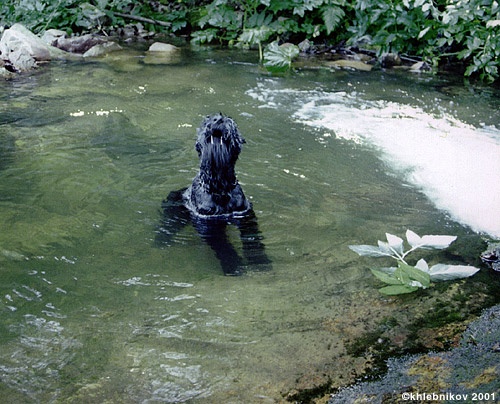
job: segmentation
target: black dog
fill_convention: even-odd
[[[232,119],[221,114],[217,114],[205,118],[197,132],[196,150],[200,159],[200,169],[190,187],[177,191],[172,191],[162,203],[163,215],[162,224],[158,233],[158,239],[161,243],[170,244],[174,235],[191,221],[205,242],[214,250],[226,275],[240,275],[245,262],[227,238],[226,229],[227,224],[234,224],[239,228],[244,257],[248,265],[269,269],[271,261],[266,256],[255,214],[250,203],[246,198],[237,180],[234,167],[245,141],[239,132],[236,124]]]

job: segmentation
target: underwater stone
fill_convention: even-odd
[[[361,61],[356,60],[338,59],[340,60],[324,62],[326,63],[324,64],[329,67],[342,68],[347,69],[351,69],[363,71],[371,71],[373,67],[372,65],[365,63]]]
[[[108,43],[98,44],[94,46],[88,50],[83,54],[83,57],[95,57],[104,56],[109,53],[115,51],[121,50],[122,48],[121,46],[116,43],[112,42],[106,42]]]
[[[166,43],[156,42],[152,44],[148,50],[148,51],[153,52],[175,52],[179,50],[179,48],[173,45]]]
[[[427,72],[432,70],[430,65],[428,63],[421,61],[422,62],[417,62],[412,65],[409,70],[410,72],[415,73]]]
[[[149,48],[146,56],[143,61],[145,64],[156,65],[162,65],[175,64],[180,62],[181,58],[180,48],[173,45],[167,43],[155,42]]]

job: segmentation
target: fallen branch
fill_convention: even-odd
[[[127,14],[122,13],[118,12],[114,12],[114,15],[127,19],[133,20],[145,23],[167,27],[171,27],[171,23],[147,18],[144,17]]]

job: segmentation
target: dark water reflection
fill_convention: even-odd
[[[401,301],[382,298],[368,269],[372,262],[361,260],[346,247],[350,244],[373,243],[387,232],[402,235],[407,228],[423,233],[450,234],[476,239],[475,233],[450,219],[381,160],[376,149],[329,136],[296,121],[291,107],[298,99],[264,108],[271,100],[248,95],[258,88],[269,86],[298,90],[347,91],[355,84],[362,97],[426,105],[450,105],[441,80],[432,77],[411,79],[376,73],[371,76],[345,72],[307,71],[281,78],[268,78],[256,68],[254,54],[201,51],[174,65],[147,65],[139,52],[123,52],[98,63],[52,65],[35,74],[0,84],[0,257],[2,321],[0,325],[0,395],[10,402],[179,402],[197,399],[201,402],[280,402],[289,392],[331,379],[340,385],[364,369],[366,359],[349,354],[345,347],[367,332],[377,330],[382,320],[393,316],[401,327],[432,309],[437,296],[429,290]],[[170,246],[159,248],[154,241],[162,201],[169,192],[188,185],[198,169],[194,147],[195,129],[205,114],[222,111],[235,119],[247,141],[237,165],[238,179],[254,205],[267,252],[273,262],[272,271],[252,271],[251,266],[243,277],[224,277],[217,259],[192,226],[185,226]],[[470,106],[470,94],[459,94],[451,112],[472,123],[498,124],[498,97],[486,94]],[[228,227],[228,237],[234,245],[241,246],[237,228]],[[488,283],[487,275],[466,282]],[[473,261],[473,254],[455,259]],[[459,87],[449,86],[448,91],[464,91]],[[443,292],[446,299],[455,289]]]

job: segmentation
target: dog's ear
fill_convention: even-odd
[[[195,144],[195,150],[196,150],[199,157],[201,157],[202,147],[201,143],[203,140],[203,133],[205,130],[210,119],[210,116],[207,115],[202,122],[201,126],[196,129],[196,134],[197,136]]]
[[[246,143],[245,139],[243,137],[240,132],[236,123],[232,118],[227,117],[227,119],[226,124],[228,128],[232,135],[232,137],[237,144],[240,145]]]

